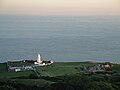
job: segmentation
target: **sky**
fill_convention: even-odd
[[[0,15],[120,15],[120,0],[0,0]]]

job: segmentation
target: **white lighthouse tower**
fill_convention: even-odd
[[[49,65],[53,63],[53,61],[42,61],[40,53],[38,53],[37,60],[33,63],[37,66],[40,66]]]
[[[37,61],[33,63],[36,64],[42,64],[42,62],[41,57],[39,52],[38,54]]]
[[[37,63],[40,63],[38,64],[42,63],[40,54],[38,53]]]

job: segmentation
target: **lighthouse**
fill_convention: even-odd
[[[38,53],[37,60],[33,63],[37,66],[40,66],[49,65],[53,63],[53,61],[42,61],[40,53]]]
[[[41,57],[39,52],[38,54],[37,61],[33,63],[38,65],[42,64],[42,62]]]
[[[42,63],[40,54],[38,53],[37,63],[40,63],[38,64]]]

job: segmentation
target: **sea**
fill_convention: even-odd
[[[120,16],[90,16],[19,16],[5,15],[1,15],[0,18],[0,62],[5,62],[11,60],[36,60],[37,58],[37,54],[40,53],[42,58],[42,60],[52,60],[56,62],[77,62],[92,61],[107,62],[120,63]]]

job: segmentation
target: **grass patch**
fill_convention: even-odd
[[[29,85],[32,86],[44,87],[44,86],[52,84],[50,83],[52,82],[42,79],[14,79],[14,82],[22,84],[29,86]]]
[[[11,78],[18,77],[22,77],[26,76],[26,77],[33,73],[33,71],[22,71],[20,72],[1,72],[0,74],[0,78]]]
[[[118,73],[120,73],[120,64],[114,64],[112,68],[112,70]]]
[[[49,66],[37,67],[37,72],[42,76],[46,76],[53,77],[57,76],[68,75],[73,74],[80,73],[80,69],[79,68],[84,66],[88,66],[95,65],[95,63],[91,63],[85,62],[87,63],[81,62],[57,62],[53,63],[53,64]]]
[[[0,66],[0,72],[6,72],[7,70],[7,64],[5,63],[1,63]]]

